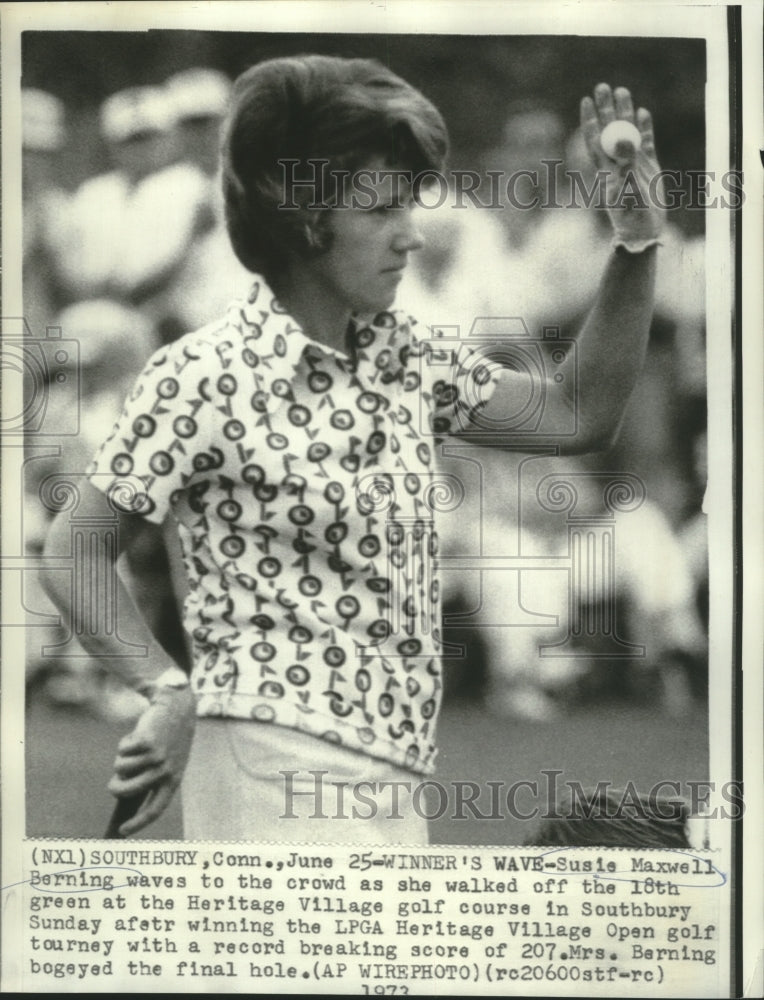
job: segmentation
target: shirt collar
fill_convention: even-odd
[[[263,277],[257,274],[247,299],[233,304],[230,318],[262,365],[261,388],[273,404],[270,386],[278,379],[292,381],[297,367],[306,349],[335,358],[345,367],[351,366],[356,370],[362,366],[386,372],[385,383],[397,379],[405,367],[407,354],[419,343],[411,331],[416,322],[401,312],[384,311],[374,315],[353,315],[350,321],[350,337],[354,346],[353,356],[311,339],[283,307]]]

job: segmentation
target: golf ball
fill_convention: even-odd
[[[630,160],[641,145],[641,135],[636,126],[630,122],[623,120],[616,120],[605,126],[600,137],[601,146],[606,155],[614,160]]]

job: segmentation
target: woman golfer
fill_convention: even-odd
[[[128,548],[172,515],[182,543],[188,582],[183,618],[194,649],[189,679],[150,635],[127,592],[119,591],[119,635],[148,648],[148,656],[131,658],[106,635],[91,639],[88,649],[149,699],[146,710],[119,746],[110,790],[120,798],[144,795],[141,807],[120,829],[123,836],[140,830],[162,813],[183,778],[184,835],[193,839],[427,843],[427,827],[417,786],[433,770],[441,685],[436,532],[439,439],[479,431],[483,443],[507,443],[495,430],[538,385],[469,348],[450,358],[423,323],[392,307],[403,270],[421,243],[413,214],[418,174],[443,168],[447,133],[439,112],[417,91],[375,61],[306,56],[261,62],[237,80],[223,144],[223,178],[229,235],[239,258],[254,275],[251,293],[219,320],[157,351],[141,374],[114,429],[93,462],[77,514],[119,511],[119,548]],[[650,202],[650,182],[658,172],[649,113],[634,112],[628,91],[601,85],[582,104],[582,125],[592,156],[606,175],[615,244],[594,306],[578,338],[576,378],[567,370],[544,386],[544,426],[563,452],[592,450],[610,443],[643,359],[651,317],[655,251],[662,215]],[[610,159],[599,142],[602,129],[614,120],[637,124],[642,146]],[[61,513],[51,529],[48,552],[68,554],[69,524]],[[636,200],[614,196],[628,170],[638,189]],[[50,584],[63,608],[71,608],[73,597],[51,574]]]

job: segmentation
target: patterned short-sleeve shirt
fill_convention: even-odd
[[[193,683],[199,715],[230,717],[288,726],[427,774],[433,769],[435,726],[441,695],[436,509],[450,500],[449,483],[436,468],[437,438],[479,401],[486,402],[492,382],[483,364],[444,366],[426,330],[401,313],[382,313],[369,322],[353,321],[352,358],[311,341],[278,304],[265,283],[258,278],[247,301],[234,303],[224,318],[157,351],[138,380],[113,431],[88,470],[115,505],[160,524],[171,511],[178,523],[189,587],[183,618],[193,644]]]

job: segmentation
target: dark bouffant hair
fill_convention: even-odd
[[[583,846],[641,848],[664,848],[685,849],[690,847],[686,825],[689,817],[687,803],[681,797],[660,797],[638,793],[631,788],[615,789],[598,787],[584,790],[582,797],[563,794],[556,806],[555,815],[544,819],[535,835],[526,841],[526,846]]]
[[[310,160],[329,160],[325,172],[358,170],[379,156],[388,167],[409,170],[414,175],[426,170],[442,170],[448,147],[447,131],[441,115],[422,94],[375,60],[304,55],[265,61],[250,68],[234,84],[231,109],[224,132],[222,154],[226,224],[233,247],[243,266],[272,280],[290,257],[306,256],[320,249],[321,239],[316,235],[327,212],[307,209],[310,203],[330,206],[332,194],[321,185],[322,170],[317,171],[319,182],[315,190],[295,185],[293,191],[285,191],[285,169],[280,161],[299,161],[292,168],[294,179],[313,178]],[[293,199],[298,209],[278,208]]]

